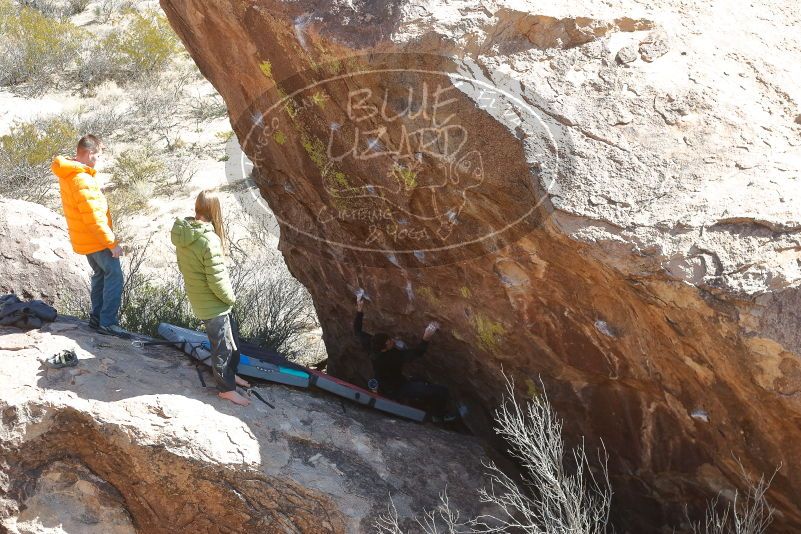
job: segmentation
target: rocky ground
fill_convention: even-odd
[[[482,484],[481,447],[471,438],[432,427],[396,420],[329,396],[261,383],[257,389],[274,408],[256,400],[245,409],[219,399],[213,389],[201,387],[195,367],[180,351],[165,347],[133,348],[129,341],[99,335],[77,320],[62,318],[39,331],[0,330],[0,414],[0,459],[3,469],[0,490],[0,528],[11,533],[250,532],[367,532],[392,499],[405,525],[418,511],[437,505],[439,493],[447,487],[452,505],[466,514],[476,514],[476,489]],[[75,368],[47,369],[40,360],[67,347],[75,350],[80,360]]]

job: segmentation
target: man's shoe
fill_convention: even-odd
[[[89,321],[89,327],[94,330],[98,330],[99,328],[99,322],[98,318],[94,316],[90,316]]]
[[[103,326],[99,326],[97,330],[99,333],[107,335],[111,335],[125,339],[129,339],[132,338],[132,334],[121,328],[119,325],[113,324],[114,325]]]

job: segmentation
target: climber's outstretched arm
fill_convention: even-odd
[[[362,346],[365,350],[369,350],[372,337],[371,335],[363,331],[363,314],[364,298],[357,298],[356,306],[357,310],[353,325],[354,331]]]
[[[408,363],[423,356],[428,348],[429,340],[438,329],[440,324],[433,322],[428,324],[422,336],[422,341],[415,348],[404,351],[404,360]]]

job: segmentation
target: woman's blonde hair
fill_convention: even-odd
[[[195,214],[196,218],[202,218],[212,223],[215,232],[219,237],[222,243],[223,253],[225,253],[227,246],[227,240],[223,225],[221,207],[219,196],[214,192],[210,190],[203,190],[198,194],[195,204]]]

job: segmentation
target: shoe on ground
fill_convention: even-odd
[[[97,330],[100,334],[111,335],[125,339],[129,339],[132,338],[132,334],[129,332],[123,329],[118,325],[114,324],[114,325],[103,326],[99,326]]]
[[[443,416],[432,416],[431,419],[432,422],[437,424],[444,423],[450,423],[458,421],[462,419],[467,415],[469,411],[466,405],[460,403],[456,412],[449,413]]]
[[[90,316],[89,321],[89,327],[94,330],[98,330],[99,328],[99,319],[93,316]]]
[[[74,350],[70,349],[65,349],[45,359],[44,362],[48,367],[55,368],[60,368],[76,366],[78,363],[78,359]]]

